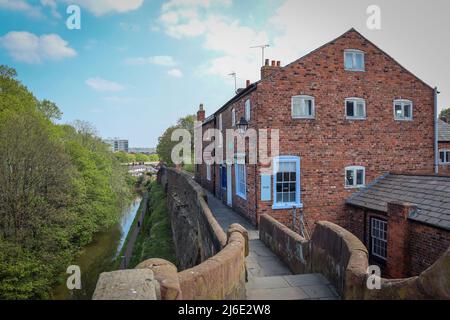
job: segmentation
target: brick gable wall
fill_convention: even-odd
[[[433,90],[416,78],[356,32],[350,32],[300,60],[282,68],[269,79],[258,84],[257,127],[262,128],[278,128],[280,132],[280,155],[293,155],[301,157],[301,199],[304,206],[303,212],[310,225],[319,220],[327,220],[348,227],[348,217],[345,213],[344,200],[357,190],[344,188],[344,167],[354,165],[360,165],[366,167],[366,184],[388,171],[407,172],[433,172]],[[300,94],[315,96],[315,119],[307,120],[291,119],[291,97]],[[346,120],[344,100],[349,97],[360,97],[366,100],[367,120]],[[344,49],[358,49],[365,52],[365,72],[344,71]],[[413,101],[413,121],[394,121],[393,99],[408,99]],[[292,210],[272,210],[272,201],[258,203],[258,214],[267,213],[290,225]],[[258,199],[260,194],[260,188],[258,184]]]
[[[285,67],[265,67],[262,72],[270,75],[257,84],[257,89],[221,110],[224,129],[231,128],[231,109],[236,108],[236,122],[244,113],[244,102],[250,97],[252,104],[249,128],[260,129],[280,129],[280,155],[301,156],[301,200],[304,206],[303,212],[311,229],[317,220],[327,220],[349,228],[349,217],[346,213],[344,202],[356,189],[344,189],[345,166],[360,165],[366,167],[366,184],[387,172],[432,173],[434,160],[433,139],[433,115],[434,97],[432,89],[399,65],[388,56],[356,32],[350,31],[341,37],[299,60]],[[272,210],[273,201],[261,201],[260,166],[247,165],[247,200],[242,199],[236,195],[235,188],[234,165],[232,170],[233,184],[233,208],[254,222],[263,214],[268,214],[291,227],[292,210]],[[300,94],[310,95],[315,97],[315,120],[291,119],[291,97]],[[360,97],[366,100],[367,120],[346,120],[345,115],[345,100],[349,97]],[[365,72],[344,71],[344,49],[358,49],[365,52]],[[393,99],[410,99],[413,103],[413,121],[394,121]],[[217,197],[221,195],[219,166],[215,165],[215,189]],[[226,203],[226,193],[222,197]],[[218,129],[218,113],[216,124]]]

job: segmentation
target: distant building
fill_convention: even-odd
[[[450,175],[450,125],[447,118],[439,119],[438,134],[439,158],[439,173],[441,174]]]
[[[155,148],[146,148],[136,147],[134,148],[129,148],[129,153],[141,154],[145,154],[149,155],[157,153]]]
[[[129,143],[128,140],[118,139],[120,138],[116,138],[112,139],[109,139],[105,140],[105,143],[109,144],[111,146],[111,150],[114,152],[117,152],[122,151],[128,153],[129,151],[129,146],[128,148]]]

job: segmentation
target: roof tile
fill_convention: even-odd
[[[416,221],[422,222],[446,229],[450,231],[450,177],[434,176],[397,175],[391,174],[380,178],[366,188],[357,193],[352,195],[347,201],[348,204],[366,208],[383,212],[387,212],[387,203],[393,201],[399,201],[408,202],[417,206],[418,210],[415,214],[411,214],[409,218]]]

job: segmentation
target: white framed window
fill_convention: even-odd
[[[345,101],[346,118],[348,119],[352,119],[361,120],[366,119],[366,103],[364,99],[360,98],[346,98]]]
[[[344,51],[344,60],[345,70],[352,71],[365,71],[365,65],[364,52],[359,50],[351,49],[349,49]]]
[[[236,124],[236,110],[233,108],[231,112],[232,122],[232,123],[233,128]]]
[[[240,196],[241,198],[246,199],[246,170],[245,159],[245,155],[241,154],[237,155],[236,154],[235,171],[235,189],[236,195]]]
[[[450,165],[450,150],[439,150],[439,160],[440,164],[443,164]]]
[[[252,120],[251,119],[251,104],[250,99],[247,99],[245,102],[245,119],[248,121]]]
[[[300,199],[300,157],[294,156],[280,156],[274,158],[273,168],[274,172],[273,176],[274,192],[273,209],[287,209],[295,207],[302,208],[303,206]]]
[[[397,120],[404,120],[408,121],[413,119],[413,104],[411,100],[397,99],[399,100],[394,100],[393,106],[394,110],[394,119]]]
[[[386,260],[387,256],[387,222],[383,220],[375,218],[371,218],[371,251],[372,255],[380,258]]]
[[[315,117],[315,101],[314,97],[306,95],[299,95],[297,96],[293,96],[291,99],[291,106],[292,118],[297,119],[311,119]]]
[[[208,181],[211,181],[211,166],[210,164],[206,164],[206,177]]]
[[[365,167],[361,166],[350,166],[345,168],[345,187],[348,188],[355,188],[364,187],[365,185]]]
[[[218,127],[219,131],[222,131],[223,127],[222,118],[222,114],[219,114],[219,120]]]

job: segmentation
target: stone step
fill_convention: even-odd
[[[330,282],[320,274],[302,274],[300,275],[292,275],[261,277],[252,277],[246,285],[247,295],[247,300],[294,300],[317,299],[340,299]]]

